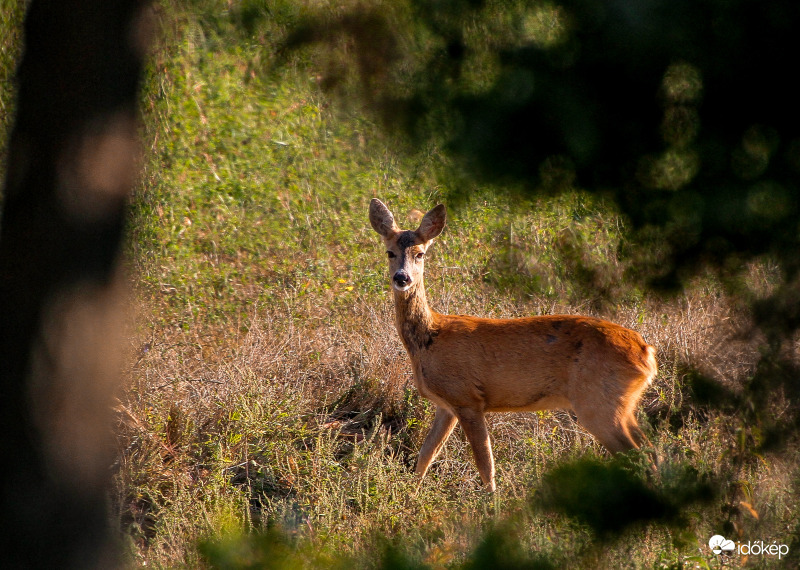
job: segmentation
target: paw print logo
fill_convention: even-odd
[[[720,553],[731,554],[735,548],[735,543],[731,540],[726,540],[723,536],[719,535],[715,535],[710,538],[709,542],[709,546],[713,553],[719,555]]]

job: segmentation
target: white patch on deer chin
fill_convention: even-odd
[[[410,289],[411,285],[411,284],[406,285],[401,287],[396,284],[397,283],[392,283],[393,288],[397,291],[402,292],[404,292]]]

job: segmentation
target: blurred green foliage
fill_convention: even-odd
[[[421,149],[434,142],[447,150],[459,175],[494,185],[508,185],[539,196],[576,187],[613,200],[641,246],[627,251],[635,262],[625,278],[643,280],[658,288],[673,290],[709,267],[731,282],[740,282],[743,268],[752,260],[775,259],[787,286],[762,302],[756,316],[760,325],[771,330],[796,329],[800,323],[797,306],[800,236],[797,225],[800,184],[800,118],[795,107],[800,92],[787,66],[786,54],[796,51],[795,31],[800,20],[800,6],[790,1],[651,0],[644,2],[577,0],[550,2],[454,0],[434,2],[359,3],[306,16],[284,42],[287,49],[321,44],[322,87],[346,100],[359,99],[410,149]],[[468,187],[451,191],[451,199]]]

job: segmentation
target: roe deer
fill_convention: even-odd
[[[394,298],[397,330],[411,359],[415,384],[419,392],[437,406],[433,424],[421,448],[415,470],[420,481],[452,431],[457,421],[461,423],[471,447],[482,481],[488,490],[495,491],[495,471],[485,412],[524,411],[564,408],[573,410],[579,422],[611,452],[622,452],[639,447],[646,439],[635,420],[635,410],[641,394],[658,372],[654,348],[645,343],[638,333],[607,321],[585,316],[556,315],[509,319],[495,319],[439,314],[428,306],[423,280],[424,257],[433,240],[445,228],[446,208],[440,204],[425,214],[416,230],[399,230],[392,214],[380,200],[372,199],[369,214],[371,225],[383,238],[388,257]]]

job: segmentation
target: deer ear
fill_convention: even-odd
[[[446,209],[443,204],[439,204],[427,213],[426,213],[421,222],[419,227],[416,231],[417,235],[423,240],[427,242],[438,236],[442,231],[445,225],[446,217]]]
[[[398,230],[392,214],[386,206],[377,198],[373,198],[370,203],[369,214],[370,222],[374,230],[382,236],[385,237]]]

